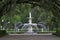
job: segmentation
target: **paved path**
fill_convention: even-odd
[[[60,37],[57,37],[53,35],[8,35],[4,37],[1,37],[0,40],[60,40]]]

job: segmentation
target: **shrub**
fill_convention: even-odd
[[[0,30],[0,37],[7,35],[7,34],[6,30]]]
[[[56,32],[56,35],[59,36],[60,36],[60,30],[59,28]]]
[[[60,37],[60,29],[58,29],[57,28],[56,33],[54,33],[52,34]]]

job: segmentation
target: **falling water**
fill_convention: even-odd
[[[32,33],[33,31],[32,32],[33,29],[31,25],[28,29],[28,32]]]

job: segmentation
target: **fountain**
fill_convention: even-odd
[[[15,28],[17,31],[17,28],[19,32],[19,27],[23,26],[22,27],[21,29],[22,29],[26,32],[24,33],[33,34],[37,33],[38,29],[39,30],[37,26],[39,25],[41,28],[41,32],[43,32],[47,29],[43,21],[42,23],[40,22],[39,24],[35,23],[32,23],[32,16],[30,11],[29,14],[29,18],[28,16],[29,21],[28,19],[29,23],[24,23],[22,26],[22,24],[17,27],[15,24]],[[33,31],[33,28],[35,28],[35,31]]]
[[[22,29],[27,29],[27,33],[34,33],[34,31],[33,31],[33,27],[36,28],[36,30],[38,30],[38,28],[36,23],[32,23],[32,16],[31,16],[31,12],[29,13],[29,16],[28,19],[29,19],[29,23],[25,23],[24,26],[22,27]],[[27,28],[28,28],[28,29]]]

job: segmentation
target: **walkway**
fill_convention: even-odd
[[[60,37],[57,37],[53,35],[7,35],[7,36],[0,38],[0,40],[60,40]]]

